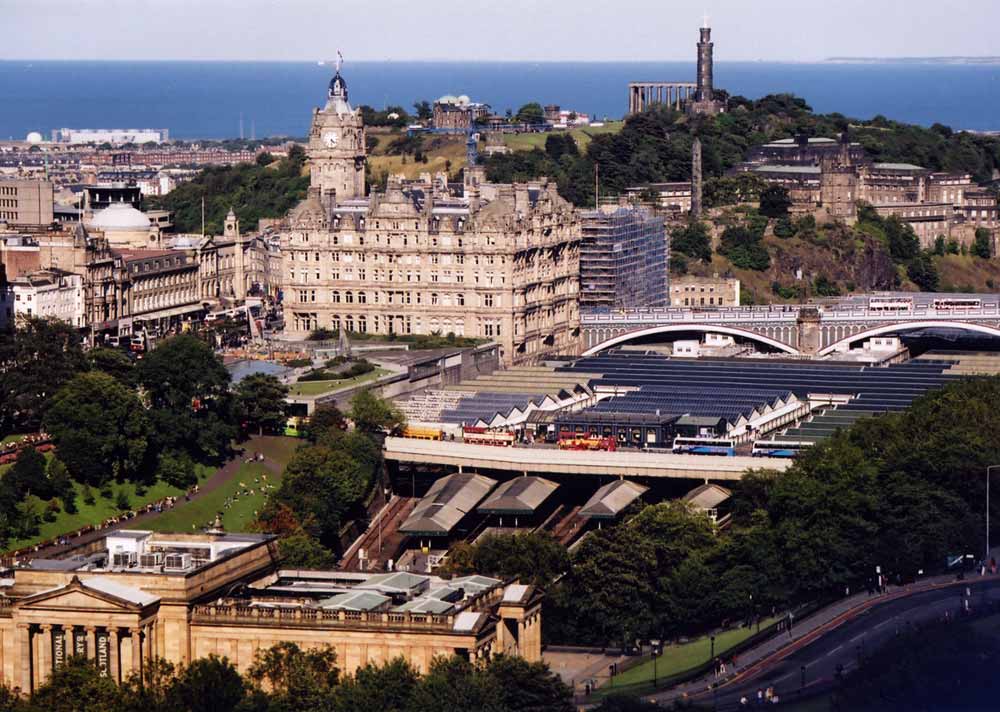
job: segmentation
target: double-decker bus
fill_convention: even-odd
[[[868,305],[868,309],[872,311],[893,313],[908,312],[912,310],[913,306],[913,299],[909,297],[870,297]]]
[[[727,438],[712,438],[682,437],[678,436],[674,440],[672,449],[673,453],[686,454],[730,456],[735,456],[735,441]]]
[[[588,437],[570,437],[558,439],[558,448],[565,450],[584,450],[593,451],[597,450],[610,451],[615,451],[617,448],[617,443],[613,437],[603,437],[592,436]]]
[[[798,456],[804,449],[813,445],[813,442],[802,441],[758,440],[753,445],[751,454],[755,457],[793,458]]]
[[[972,309],[977,309],[981,307],[982,301],[976,298],[940,298],[933,301],[933,308],[936,310],[942,310],[947,311],[951,310]]]

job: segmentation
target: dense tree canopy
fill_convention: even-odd
[[[274,376],[263,374],[253,374],[241,380],[236,389],[236,408],[241,421],[247,430],[256,430],[259,434],[280,432],[286,422],[286,399],[289,389]]]

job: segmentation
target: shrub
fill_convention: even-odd
[[[115,505],[118,510],[123,511],[130,509],[130,502],[127,494],[123,489],[119,489],[115,497]]]

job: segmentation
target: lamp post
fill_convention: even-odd
[[[715,641],[715,636],[714,634],[710,636],[710,642],[711,646],[710,651],[710,659],[713,660],[715,659],[714,651]]]
[[[1000,465],[991,465],[986,468],[986,546],[984,564],[989,561],[990,557],[990,472],[994,469],[1000,469]]]

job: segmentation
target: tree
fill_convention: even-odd
[[[243,378],[237,386],[236,399],[237,410],[246,428],[255,428],[261,436],[265,430],[272,433],[280,431],[285,422],[287,405],[286,400],[289,388],[272,375],[264,374],[253,374]]]
[[[86,658],[74,656],[68,659],[65,664],[55,668],[47,681],[31,695],[30,706],[38,710],[49,710],[53,712],[119,712],[122,708],[124,702],[120,690],[111,678],[102,676],[94,663]]]
[[[53,457],[49,462],[46,469],[46,474],[50,488],[54,496],[59,497],[63,504],[63,509],[69,514],[75,514],[78,510],[76,503],[76,491],[65,464],[57,457]]]
[[[345,678],[335,692],[333,711],[338,712],[355,712],[359,710],[367,710],[383,712],[405,712],[411,695],[419,682],[419,676],[416,670],[401,656],[377,666],[371,663],[357,669],[353,676]]]
[[[701,222],[693,221],[682,227],[675,228],[671,233],[671,250],[708,263],[712,255],[711,242],[707,226]]]
[[[724,231],[721,240],[720,251],[738,268],[762,271],[770,267],[770,257],[766,249],[761,243],[761,235],[756,231],[744,226],[730,226]]]
[[[992,239],[991,232],[985,228],[977,228],[975,232],[975,240],[970,252],[974,256],[980,257],[984,259],[989,259],[992,255]]]
[[[536,102],[529,102],[519,108],[515,118],[519,122],[530,124],[540,124],[544,122],[544,110],[540,103]]]
[[[324,403],[317,406],[308,422],[307,435],[308,439],[315,443],[318,438],[323,434],[332,429],[342,430],[346,428],[346,421],[342,412],[333,404]]]
[[[246,695],[246,687],[243,679],[228,659],[211,654],[207,657],[195,659],[181,670],[171,692],[174,708],[192,712],[235,712]]]
[[[93,349],[87,353],[90,369],[103,372],[126,385],[134,385],[134,374],[133,361],[120,350],[99,347]]]
[[[185,453],[163,452],[159,459],[157,470],[157,478],[167,484],[180,489],[186,489],[198,482],[193,460]]]
[[[466,712],[470,710],[480,710],[484,712],[499,712],[508,710],[503,703],[503,692],[493,677],[485,675],[468,661],[453,656],[448,658],[440,657],[434,659],[427,674],[423,676],[411,694],[407,710],[411,712]]]
[[[901,221],[897,215],[892,215],[883,222],[889,252],[893,259],[899,262],[903,262],[915,258],[920,252],[919,240],[910,225]]]
[[[339,670],[336,665],[336,653],[330,645],[303,650],[293,642],[279,642],[268,649],[258,651],[253,664],[249,668],[247,675],[256,685],[267,684],[270,694],[269,710],[293,712],[321,712],[329,709],[333,693],[339,679]]]
[[[907,276],[924,291],[932,292],[937,290],[939,283],[939,276],[935,265],[933,259],[930,254],[924,252],[911,260],[907,266]]]
[[[303,531],[301,531],[281,539],[278,544],[282,565],[290,569],[301,569],[324,570],[333,568],[336,564],[338,558],[329,549],[325,547],[314,537]]]
[[[138,380],[148,393],[151,409],[151,416],[158,447],[178,452],[186,452],[197,461],[219,459],[228,451],[230,443],[235,436],[232,396],[229,390],[230,375],[209,346],[195,337],[184,334],[167,339],[145,357],[138,365]]]
[[[86,369],[86,359],[82,351],[80,337],[76,329],[67,323],[52,319],[28,318],[19,322],[17,329],[10,333],[0,333],[0,433],[34,431],[38,429],[51,396],[76,374]]]
[[[795,226],[787,216],[777,218],[773,230],[776,237],[783,238],[789,238],[794,236],[796,232]]]
[[[287,506],[309,534],[317,539],[324,547],[336,551],[340,548],[339,532],[343,515],[362,500],[371,483],[372,471],[345,452],[321,446],[299,448],[289,462],[280,485],[272,494],[261,517],[265,523],[277,514],[279,505]]]
[[[100,485],[111,478],[132,479],[140,477],[149,452],[151,434],[149,421],[135,393],[110,376],[99,372],[79,374],[56,394],[45,418],[45,428],[50,433],[64,463],[76,479],[92,485]]]
[[[761,215],[771,218],[782,218],[788,216],[788,211],[792,204],[787,188],[780,185],[770,185],[761,192],[760,199],[759,210]]]
[[[464,563],[456,567],[456,573],[481,573],[506,579],[517,578],[522,582],[546,586],[569,569],[570,562],[566,549],[547,533],[526,533],[509,535],[488,535],[472,546]]]
[[[274,162],[275,159],[271,153],[265,151],[258,154],[255,160],[255,162],[257,165],[262,167],[267,166]]]
[[[414,102],[413,106],[416,113],[416,117],[421,121],[430,121],[433,117],[433,109],[431,103],[426,100],[419,100]]]
[[[572,702],[572,692],[559,676],[551,672],[548,665],[542,662],[530,663],[519,657],[506,656],[501,654],[493,657],[488,661],[483,672],[488,677],[493,679],[502,696],[501,704],[503,709],[520,712],[572,712],[576,709]]]
[[[369,389],[365,389],[358,392],[352,399],[351,404],[350,417],[357,428],[365,432],[376,433],[392,433],[398,430],[406,423],[400,411],[389,402],[377,396]]]

